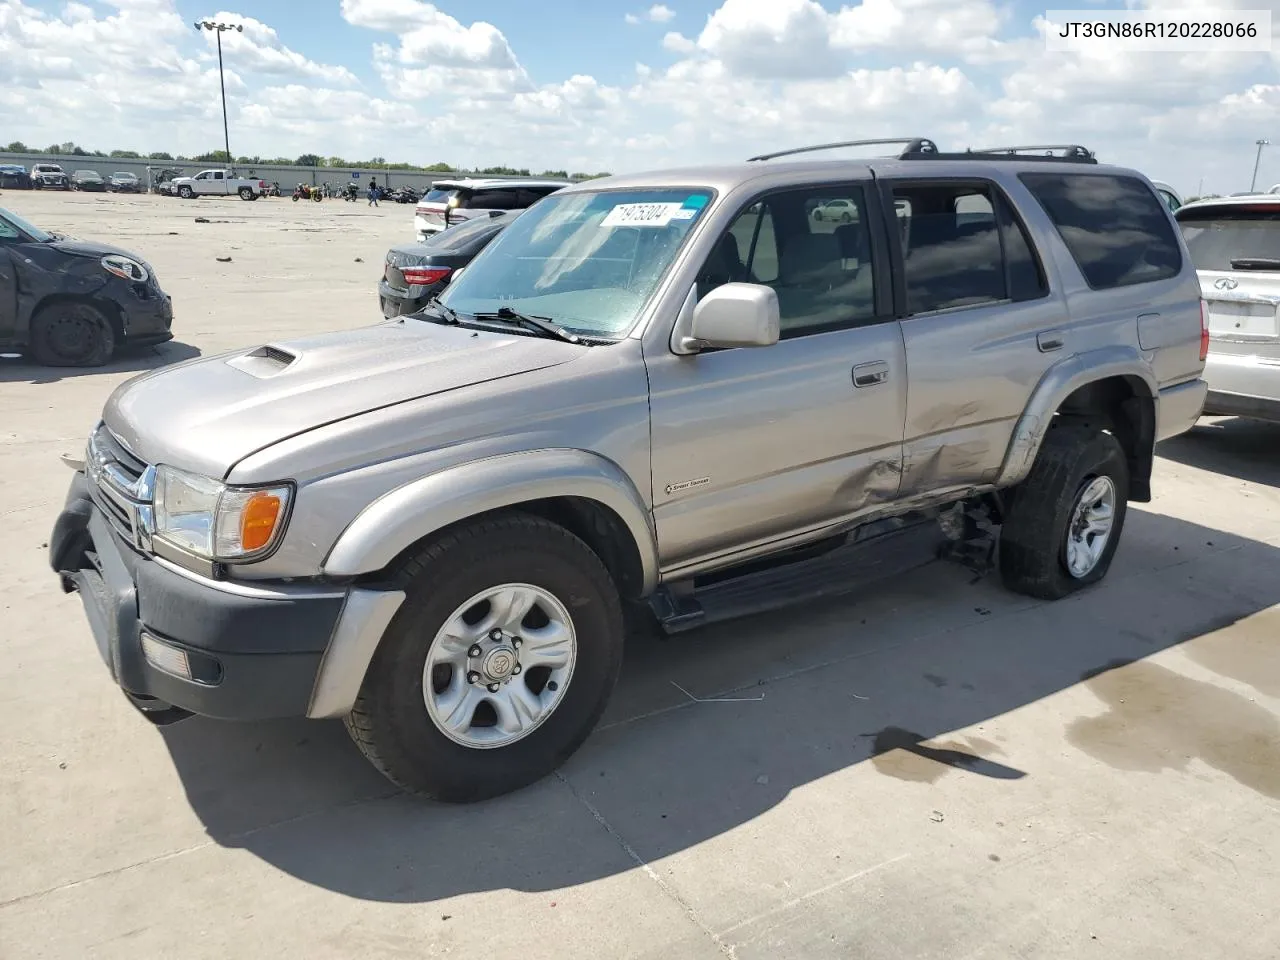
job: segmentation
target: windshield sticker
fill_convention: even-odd
[[[709,197],[704,194],[695,194],[689,196],[684,202],[683,207],[690,209],[700,210],[708,204]]]
[[[697,216],[700,211],[689,207],[683,207],[675,212],[670,219],[675,220],[690,220]]]
[[[613,207],[600,223],[601,228],[624,226],[643,227],[666,227],[681,208],[681,203],[661,202],[625,203]]]

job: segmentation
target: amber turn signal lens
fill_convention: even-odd
[[[252,495],[245,504],[241,516],[241,542],[244,553],[249,553],[263,548],[270,542],[280,515],[282,503],[280,497],[272,493],[260,492]]]

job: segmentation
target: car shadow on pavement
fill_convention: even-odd
[[[1183,464],[1274,487],[1280,487],[1280,424],[1242,418],[1224,418],[1212,420],[1202,420],[1190,431],[1163,442],[1157,448],[1157,455]]]
[[[199,357],[202,353],[197,347],[177,340],[153,346],[126,346],[119,348],[114,358],[107,364],[95,367],[49,367],[36,364],[24,358],[0,358],[0,383],[23,382],[34,384],[48,384],[70,379],[107,374],[144,372]]]
[[[1140,737],[1129,739],[1123,724],[1095,745],[1086,730],[1077,742],[1068,728],[1106,710],[1111,670],[1226,626],[1280,601],[1280,551],[1270,545],[1133,508],[1113,571],[1104,583],[1052,605],[1016,596],[956,565],[933,561],[843,597],[666,639],[642,636],[630,644],[622,679],[602,726],[560,772],[518,793],[468,807],[435,804],[400,795],[365,762],[338,722],[294,721],[237,725],[194,719],[160,729],[192,807],[216,844],[244,850],[310,884],[371,901],[424,902],[485,890],[549,891],[611,876],[680,852],[741,827],[784,801],[792,791],[837,774],[823,789],[848,792],[842,806],[871,825],[893,812],[866,810],[854,785],[865,775],[891,777],[924,792],[944,776],[951,791],[979,782],[1011,793],[1036,776],[1043,758],[1076,748],[1117,770],[1158,769],[1163,756],[1158,724],[1255,724],[1242,735],[1265,738],[1273,717],[1231,690],[1174,674],[1205,697],[1182,690],[1175,709],[1153,708]],[[1064,716],[1064,739],[1013,754],[979,725],[1082,682],[1104,685],[1087,717]],[[1205,667],[1250,683],[1242,652],[1218,649]],[[1204,736],[1203,762],[1233,772],[1213,751],[1236,740],[1231,730]],[[1280,768],[1280,730],[1270,731],[1273,757],[1260,758]],[[1209,715],[1194,705],[1201,699],[1214,705]],[[1212,646],[1233,632],[1197,641]]]

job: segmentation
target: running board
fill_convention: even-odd
[[[870,583],[908,572],[937,559],[941,535],[936,522],[926,521],[868,536],[850,537],[851,542],[813,557],[762,570],[752,568],[739,577],[718,576],[715,582],[702,586],[696,581],[663,586],[648,600],[663,632],[670,635],[724,621],[754,615],[796,604],[851,593]]]

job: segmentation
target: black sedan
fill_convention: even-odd
[[[73,190],[92,192],[105,192],[107,188],[107,181],[94,170],[77,170],[72,174],[71,185]]]
[[[17,189],[22,190],[31,189],[32,185],[30,177],[26,170],[25,166],[16,164],[0,164],[0,189]]]
[[[482,249],[523,211],[468,220],[429,236],[424,242],[400,245],[390,249],[386,256],[383,278],[378,286],[383,315],[388,318],[414,313],[422,308],[428,300],[440,294],[456,272],[467,265]]]
[[[123,193],[143,193],[143,188],[140,180],[135,174],[127,172],[118,172],[111,175],[107,180],[107,188],[110,192]]]
[[[39,363],[52,366],[96,366],[108,362],[120,344],[153,344],[171,340],[172,302],[162,289],[149,265],[132,253],[106,244],[76,240],[44,231],[0,207],[0,350],[24,351]]]

